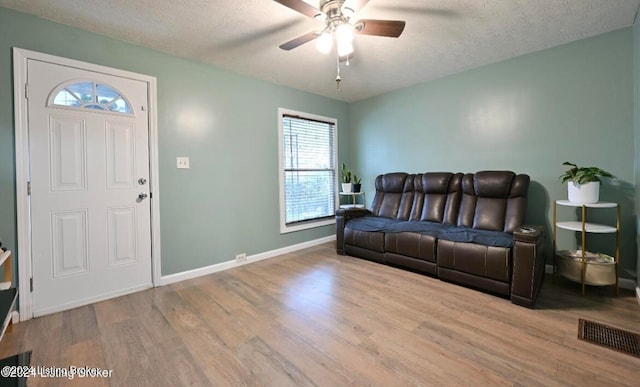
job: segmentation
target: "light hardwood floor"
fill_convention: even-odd
[[[554,385],[599,386],[640,385],[640,359],[577,340],[578,318],[587,318],[628,330],[640,331],[640,308],[632,292],[622,290],[616,298],[611,288],[588,288],[587,296],[582,298],[578,284],[547,276],[535,310],[515,306],[507,300],[425,276],[355,258],[336,255],[331,243],[242,267],[20,323],[0,342],[0,357],[33,349],[32,365],[52,367],[86,366],[113,370],[111,379],[31,379],[28,386],[88,385],[93,386],[231,386],[254,385],[277,386],[329,386],[362,385],[397,386],[420,385],[524,385]]]

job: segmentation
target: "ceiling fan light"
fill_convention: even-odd
[[[324,54],[328,54],[331,51],[332,47],[332,40],[333,40],[331,35],[325,32],[320,35],[316,40],[316,49],[320,52]]]
[[[345,23],[338,25],[335,30],[336,38],[338,42],[347,42],[351,43],[353,41],[354,35],[354,29],[352,25],[348,23]]]
[[[338,40],[337,43],[337,53],[339,57],[344,57],[349,55],[353,53],[354,49],[353,45],[351,41],[344,41]]]

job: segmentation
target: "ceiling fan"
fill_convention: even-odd
[[[402,33],[405,26],[405,21],[387,20],[362,19],[353,23],[349,20],[353,15],[367,4],[370,0],[319,0],[319,9],[314,7],[306,2],[301,0],[275,0],[275,1],[296,11],[310,17],[320,21],[324,21],[326,25],[323,30],[310,32],[282,44],[279,47],[284,50],[290,50],[317,38],[322,39],[323,36],[329,36],[333,33],[337,33],[341,30],[347,31],[351,28],[351,34],[355,33],[367,35],[390,37],[398,38]]]
[[[291,50],[313,40],[316,40],[316,48],[323,53],[328,53],[332,50],[333,42],[335,41],[338,64],[338,75],[336,79],[338,90],[340,86],[340,68],[339,64],[342,59],[347,61],[353,53],[353,40],[354,34],[358,34],[398,38],[402,33],[405,26],[405,21],[389,20],[361,19],[351,23],[352,16],[366,5],[370,0],[319,0],[319,9],[302,0],[274,0],[277,2],[302,14],[325,23],[323,30],[309,32],[280,45],[279,47],[284,50]]]

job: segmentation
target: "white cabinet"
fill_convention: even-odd
[[[566,200],[557,200],[554,205],[553,222],[553,246],[555,254],[554,267],[554,272],[576,282],[581,283],[583,296],[585,292],[585,285],[604,286],[613,284],[618,295],[619,264],[620,252],[620,208],[617,203],[605,202],[600,202],[589,204],[579,204],[570,202]],[[613,257],[600,252],[592,252],[587,249],[589,233],[610,234],[615,235],[615,256]],[[566,230],[576,233],[580,233],[581,241],[579,250],[559,250],[557,244],[558,230]],[[587,212],[597,209],[603,210],[610,209],[616,210],[616,225],[600,224],[589,222]],[[558,207],[571,207],[580,209],[580,220],[558,221]]]

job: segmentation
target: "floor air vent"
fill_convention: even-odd
[[[640,358],[640,334],[635,333],[612,327],[589,320],[579,319],[579,326],[578,339],[618,351],[627,354]]]

